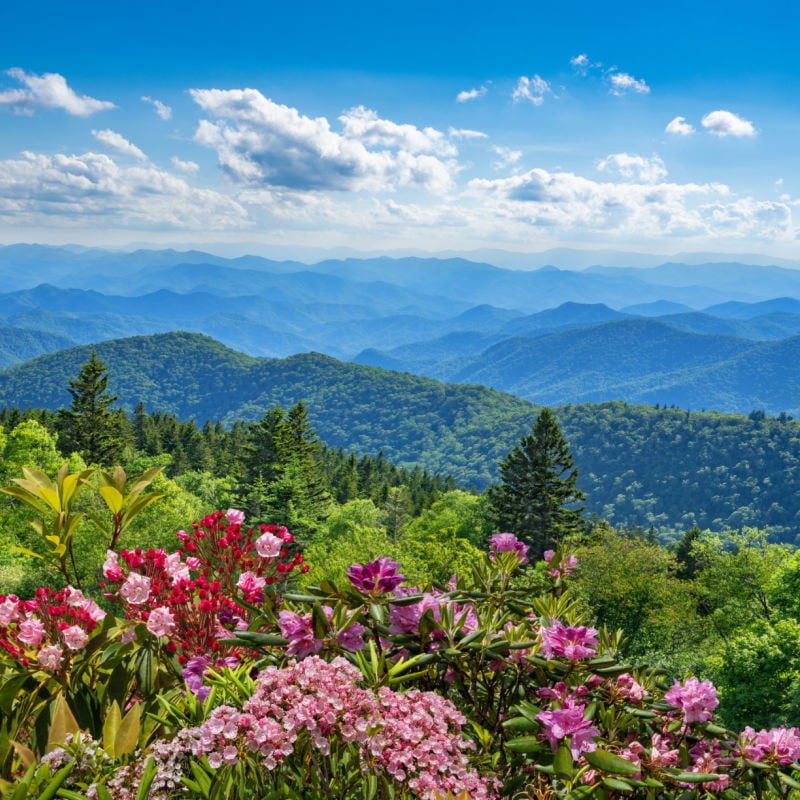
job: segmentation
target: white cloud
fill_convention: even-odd
[[[199,165],[193,161],[184,161],[173,155],[171,162],[176,169],[186,173],[195,173],[199,171]]]
[[[172,118],[172,108],[160,101],[147,96],[141,96],[142,101],[153,105],[156,112],[161,119],[166,121]]]
[[[91,152],[80,155],[49,155],[23,152],[18,159],[0,161],[0,219],[12,220],[15,225],[96,226],[101,219],[103,226],[140,229],[223,230],[229,228],[239,229],[252,224],[246,211],[238,202],[215,191],[191,188],[183,178],[146,163],[123,168],[107,155]]]
[[[756,131],[752,123],[727,110],[717,110],[707,114],[702,118],[701,123],[708,131],[714,135],[721,137],[731,136],[738,137],[752,137],[756,135]]]
[[[437,156],[454,152],[453,145],[445,140],[441,133],[429,128],[423,130],[382,120],[365,109],[343,115],[346,135],[332,131],[328,119],[306,117],[293,108],[273,102],[255,89],[231,90],[189,90],[196,103],[216,121],[200,120],[194,141],[216,150],[220,166],[232,181],[252,186],[281,187],[304,191],[392,191],[401,186],[417,186],[437,194],[451,190],[458,165],[453,159],[443,160]],[[366,145],[377,145],[384,149],[372,150]],[[438,155],[427,153],[424,149],[436,151]]]
[[[685,121],[685,117],[681,116],[677,116],[669,122],[665,129],[665,132],[672,135],[687,136],[692,134],[695,132],[695,128],[690,124]]]
[[[487,91],[487,86],[483,85],[481,87],[468,90],[464,90],[458,93],[456,97],[456,102],[463,103],[478,99],[486,95]]]
[[[625,153],[611,154],[597,163],[598,171],[607,171],[620,175],[623,179],[651,183],[655,183],[665,177],[668,173],[663,160],[657,155],[647,158],[637,155]]]
[[[545,94],[553,94],[552,90],[549,83],[537,74],[530,78],[526,76],[521,76],[512,94],[512,99],[517,102],[525,101],[530,102],[536,106],[540,106],[544,101]]]
[[[88,96],[79,96],[68,86],[65,78],[57,73],[46,73],[40,76],[32,73],[26,73],[18,68],[12,68],[5,73],[24,85],[27,89],[14,89],[0,92],[0,108],[6,107],[17,113],[24,114],[33,114],[37,109],[56,108],[61,109],[74,116],[88,116],[102,110],[114,108],[114,104],[108,101],[101,101]]]
[[[482,139],[489,138],[486,133],[479,131],[467,129],[458,129],[451,127],[448,130],[448,137],[456,139]]]
[[[500,159],[492,164],[497,169],[499,169],[516,165],[520,160],[523,154],[521,150],[513,150],[513,149],[500,146],[494,146],[492,149],[499,158]]]
[[[114,150],[124,155],[130,156],[140,160],[146,160],[147,157],[143,151],[126,139],[121,134],[109,129],[102,130],[92,130],[92,135],[102,144],[109,149]]]
[[[646,94],[650,92],[650,88],[644,80],[635,78],[628,73],[620,72],[612,72],[609,77],[612,85],[609,93],[619,96],[632,92],[642,94]]]
[[[582,53],[570,59],[570,65],[582,74],[586,74],[590,66],[588,55],[584,53]]]
[[[345,137],[358,140],[368,145],[386,146],[406,151],[410,153],[431,152],[446,156],[453,156],[457,154],[456,148],[448,141],[443,133],[430,127],[419,129],[409,124],[399,124],[379,118],[376,112],[358,105],[338,117],[343,126],[343,133]]]

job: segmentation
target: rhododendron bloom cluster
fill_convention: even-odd
[[[460,630],[464,633],[469,633],[477,630],[479,626],[474,607],[470,603],[459,604],[435,588],[430,592],[423,593],[417,603],[390,606],[389,629],[390,634],[418,634],[421,618],[429,609],[435,621],[441,624],[443,608],[448,610],[453,620],[461,620]],[[396,597],[405,597],[417,594],[417,588],[396,590]],[[444,637],[444,631],[434,629],[430,634],[435,643]]]
[[[386,594],[394,591],[404,581],[404,575],[399,571],[400,567],[399,563],[387,557],[383,557],[365,564],[353,564],[348,568],[347,576],[354,588],[363,594],[370,595]]]
[[[546,658],[550,659],[554,656],[567,658],[575,661],[591,657],[596,654],[598,645],[597,630],[592,627],[580,626],[576,627],[566,626],[558,620],[554,620],[552,624],[541,628],[541,649]]]
[[[792,764],[800,759],[800,728],[787,728],[783,726],[768,730],[763,729],[757,733],[748,725],[741,734],[738,742],[742,755],[750,760],[759,762],[770,761],[784,766]]]
[[[699,681],[696,677],[692,676],[685,681],[682,686],[677,680],[663,698],[666,702],[682,711],[686,723],[701,722],[707,722],[711,720],[713,710],[718,706],[718,701],[715,688],[709,680]]]
[[[553,550],[546,550],[543,555],[543,560],[547,563],[550,568],[547,572],[551,576],[557,579],[569,576],[573,574],[578,564],[578,560],[573,554],[568,554],[562,557],[561,561],[556,564],[552,563],[555,553]]]
[[[312,654],[318,653],[324,645],[324,640],[315,637],[311,613],[301,615],[286,609],[279,612],[278,621],[281,634],[288,642],[287,655],[299,659],[303,659]],[[365,627],[358,622],[354,622],[337,634],[336,641],[342,649],[352,652],[356,652],[364,647],[364,639]],[[322,605],[322,611],[330,624],[333,617],[333,610],[330,606]]]
[[[37,589],[35,599],[22,602],[16,595],[0,595],[0,648],[4,650],[23,666],[29,666],[34,663],[46,671],[55,672],[66,666],[72,655],[86,647],[91,634],[107,614],[94,602],[73,586],[58,591],[45,587]]]
[[[515,552],[520,565],[526,565],[529,561],[527,554],[529,550],[529,546],[518,540],[514,534],[507,532],[494,534],[490,538],[490,557],[494,559],[497,554],[507,552]]]
[[[272,772],[306,744],[326,757],[339,747],[356,746],[364,771],[382,773],[424,799],[466,790],[474,800],[483,800],[494,796],[487,782],[468,767],[466,751],[475,746],[459,734],[465,719],[452,703],[438,695],[414,690],[401,694],[385,687],[374,692],[360,687],[361,673],[339,656],[328,663],[314,655],[286,668],[268,667],[258,675],[255,692],[245,703],[241,712],[229,706],[218,707],[196,731],[195,755],[205,755],[213,768],[236,765],[243,749],[257,755],[263,767]]]
[[[585,719],[586,705],[578,702],[573,697],[568,697],[564,702],[563,707],[541,712],[535,717],[543,726],[545,736],[553,751],[557,750],[559,741],[569,737],[569,745],[573,758],[577,760],[581,752],[591,752],[598,748],[594,738],[600,735],[599,729],[594,726],[590,720]]]

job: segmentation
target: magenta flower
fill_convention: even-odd
[[[403,581],[405,576],[399,572],[400,564],[387,557],[383,557],[365,564],[352,564],[348,570],[347,576],[355,589],[363,594],[372,595],[384,594],[394,591]]]
[[[527,554],[530,547],[519,540],[514,534],[507,532],[493,534],[490,539],[491,555],[493,559],[496,554],[506,552],[515,552],[520,565],[526,565],[529,561]]]
[[[20,642],[30,645],[37,648],[45,637],[46,633],[45,627],[39,619],[35,617],[30,617],[19,623],[17,637]]]
[[[323,643],[321,639],[315,638],[313,628],[311,613],[302,615],[286,610],[281,610],[278,616],[278,622],[281,634],[288,642],[287,655],[303,659],[312,654],[319,652]]]
[[[226,512],[225,516],[227,521],[232,524],[237,524],[241,525],[244,521],[245,517],[245,513],[243,511],[231,508]]]
[[[800,760],[800,731],[797,727],[787,728],[783,726],[768,730],[763,729],[758,733],[748,726],[744,729],[739,739],[739,744],[743,756],[753,761],[772,761],[784,766],[788,766]]]
[[[285,544],[282,539],[269,532],[266,532],[255,541],[256,551],[261,558],[275,558],[279,556]]]
[[[595,656],[598,643],[596,628],[586,626],[572,627],[565,626],[559,620],[555,620],[552,625],[541,629],[541,646],[542,652],[548,660],[554,656],[567,658],[575,661]]]
[[[544,726],[544,732],[553,752],[557,752],[559,740],[571,737],[569,744],[573,759],[577,760],[581,752],[593,752],[597,746],[593,737],[599,736],[600,732],[590,721],[584,719],[585,706],[572,704],[570,700],[564,708],[540,712],[535,718]]]
[[[555,565],[551,564],[556,551],[548,550],[543,553],[543,560],[552,567],[547,571],[549,575],[555,578],[567,577],[572,575],[578,564],[578,560],[574,555],[570,554],[563,557],[559,563]]]
[[[708,680],[700,681],[693,676],[686,680],[682,687],[676,680],[670,690],[665,694],[664,699],[671,705],[683,711],[685,723],[710,721],[712,717],[712,712],[718,705],[715,686]]]

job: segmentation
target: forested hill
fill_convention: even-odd
[[[70,405],[68,386],[94,348],[109,370],[109,389],[129,412],[142,400],[148,409],[197,420],[259,420],[276,402],[285,408],[304,399],[314,428],[327,445],[363,454],[383,451],[388,460],[454,476],[461,486],[482,489],[497,478],[497,464],[531,427],[538,408],[527,401],[480,386],[451,385],[406,374],[346,363],[314,353],[283,359],[256,359],[231,350],[203,335],[175,333],[110,341],[44,356],[0,372],[0,405],[54,409]],[[616,524],[641,526],[675,533],[696,524],[714,529],[747,525],[769,528],[783,540],[794,541],[800,530],[800,422],[787,417],[775,418],[605,403],[572,405],[554,408],[580,471],[579,485],[587,493],[587,510]]]

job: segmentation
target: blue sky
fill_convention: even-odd
[[[800,199],[800,65],[795,41],[800,11],[790,2],[573,3],[549,7],[529,3],[201,2],[42,2],[37,4],[6,3],[0,11],[0,243],[23,241],[109,245],[237,245],[245,249],[317,247],[389,252],[500,249],[535,252],[556,246],[625,249],[669,254],[681,251],[756,252],[797,259]]]

